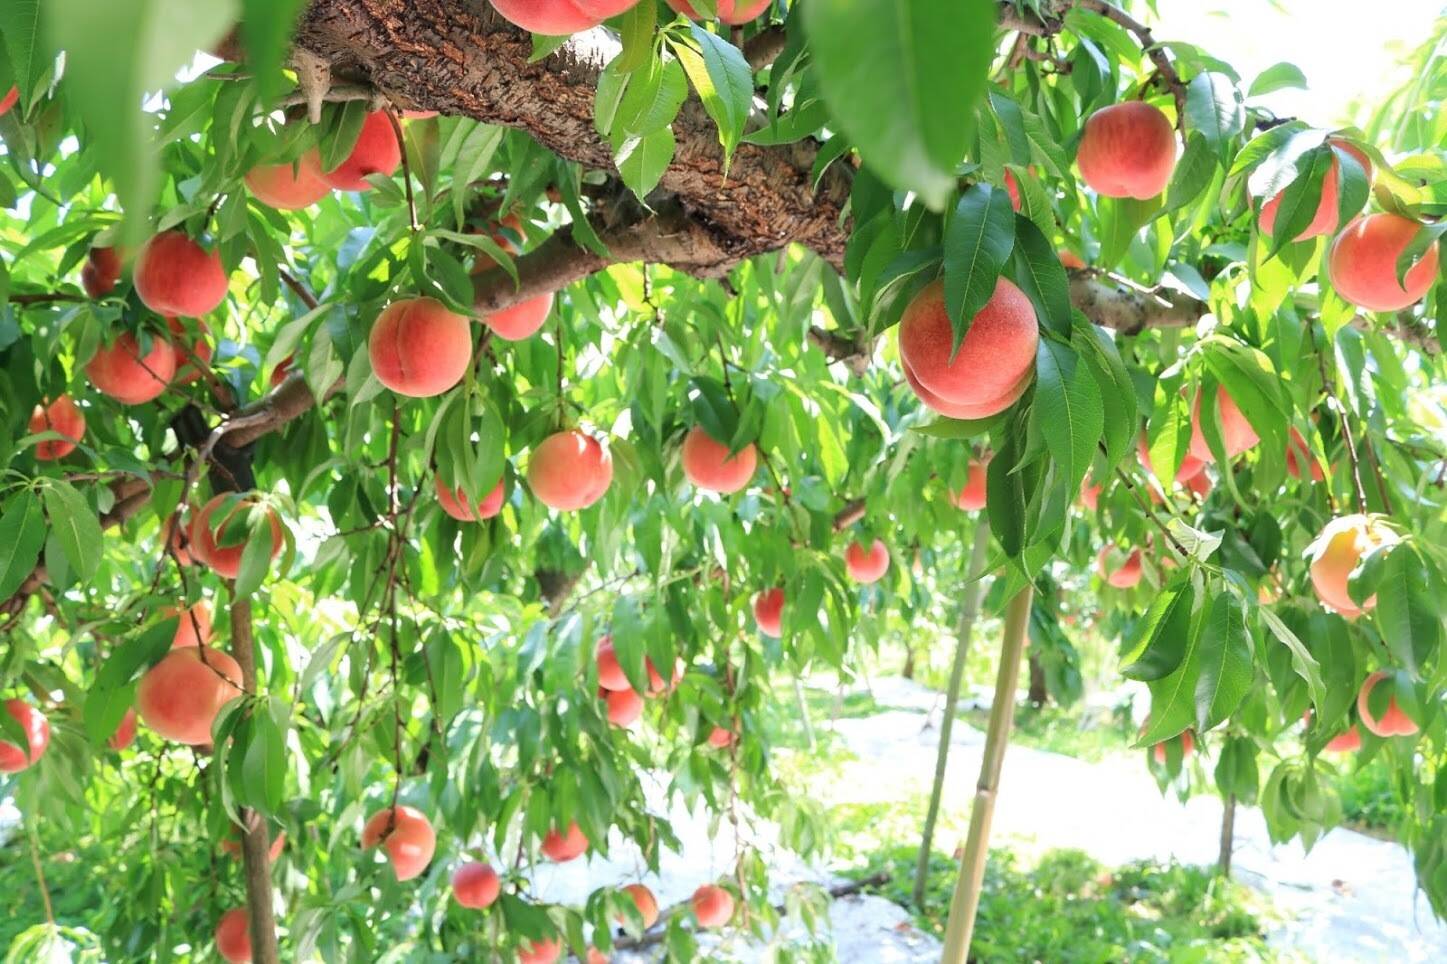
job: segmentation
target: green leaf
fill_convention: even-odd
[[[270,101],[287,83],[281,69],[298,19],[306,0],[241,0],[242,6],[241,34],[245,51],[246,66],[251,73],[262,101]]]
[[[260,513],[246,512],[247,534],[233,590],[237,597],[246,597],[259,588],[269,569],[273,550],[272,532],[269,524]]]
[[[48,480],[41,491],[52,534],[56,539],[70,566],[84,580],[94,575],[101,561],[102,549],[102,533],[97,516],[86,501],[74,487],[62,480]]]
[[[46,538],[46,525],[40,502],[32,489],[22,489],[6,503],[3,514],[0,514],[0,599],[10,599],[34,569]]]
[[[431,679],[435,687],[436,715],[445,725],[462,707],[464,698],[465,664],[462,649],[451,633],[440,631],[434,634],[427,647],[426,656]]]
[[[976,105],[985,88],[989,68],[995,54],[994,25],[997,5],[989,0],[810,0],[801,11],[821,92],[834,117],[860,150],[866,162],[895,187],[917,192],[932,209],[942,209],[953,187],[955,167],[962,160],[973,132]]]
[[[350,155],[358,142],[367,114],[367,104],[362,101],[350,101],[328,107],[323,116],[322,131],[318,141],[318,149],[321,169],[325,171],[330,171],[341,165]]]
[[[974,317],[993,295],[1005,262],[1009,258],[1015,242],[1015,220],[1006,191],[977,183],[968,188],[961,196],[945,233],[943,267],[945,302],[952,326],[956,348],[964,339]]]
[[[1286,645],[1291,652],[1293,667],[1297,674],[1306,681],[1314,704],[1320,706],[1326,702],[1326,691],[1322,678],[1320,665],[1310,653],[1301,641],[1271,609],[1264,607],[1257,609],[1267,627],[1278,640]]]
[[[1244,606],[1233,594],[1224,591],[1214,600],[1207,615],[1199,645],[1199,675],[1195,690],[1197,732],[1207,732],[1231,715],[1249,690],[1254,676],[1251,650],[1246,629]]]
[[[1088,470],[1105,426],[1100,389],[1088,366],[1081,365],[1074,349],[1049,337],[1041,337],[1037,351],[1035,400],[1031,412],[1032,429],[1042,435],[1052,457],[1065,475],[1070,492],[1075,493]]]
[[[1199,677],[1199,640],[1206,610],[1203,606],[1192,618],[1188,613],[1181,628],[1183,652],[1175,669],[1163,678],[1147,683],[1151,696],[1150,718],[1146,731],[1138,741],[1138,745],[1154,744],[1178,735],[1193,724],[1195,713],[1195,694]]]
[[[1222,74],[1211,72],[1202,72],[1194,77],[1187,86],[1185,110],[1185,130],[1201,133],[1212,150],[1219,154],[1224,150],[1227,141],[1242,130],[1245,116],[1239,92],[1229,78]]]
[[[739,49],[699,24],[691,24],[690,30],[697,49],[681,41],[672,46],[709,115],[718,127],[720,142],[725,152],[725,169],[742,135],[752,107],[753,97],[753,72]]]
[[[643,65],[652,51],[657,18],[657,3],[638,3],[622,14],[619,32],[622,40],[622,51],[617,60],[619,70],[630,72]]]
[[[5,55],[9,62],[14,82],[21,92],[21,105],[29,105],[37,85],[51,65],[54,53],[45,46],[42,30],[43,10],[41,0],[6,0],[0,7],[0,39],[3,39]]]
[[[1021,289],[1030,297],[1046,327],[1062,337],[1071,337],[1072,313],[1068,278],[1058,256],[1040,229],[1028,218],[1017,213],[1015,220],[1014,276]]]
[[[1072,341],[1083,358],[1091,367],[1099,388],[1103,413],[1103,436],[1107,471],[1113,469],[1130,450],[1136,434],[1138,422],[1135,390],[1114,342],[1100,327],[1093,324],[1079,312],[1073,312],[1075,331]]]
[[[1290,88],[1306,89],[1308,85],[1304,73],[1295,65],[1288,62],[1279,62],[1262,71],[1252,82],[1248,91],[1248,96],[1253,97],[1261,96],[1278,90]]]
[[[1025,521],[1028,499],[1025,490],[1023,472],[1012,471],[1020,457],[1025,433],[1021,431],[1006,432],[1006,442],[989,462],[987,469],[987,512],[991,528],[1006,555],[1012,558],[1018,557],[1024,546]]]
[[[1167,203],[1163,213],[1170,214],[1192,203],[1212,181],[1218,164],[1218,158],[1205,136],[1196,130],[1188,134],[1186,148],[1175,168],[1167,194]]]
[[[624,182],[640,200],[646,197],[658,183],[671,161],[675,151],[675,138],[671,128],[664,127],[643,136],[626,136],[614,153],[614,161]]]
[[[1285,245],[1295,240],[1312,222],[1320,203],[1324,179],[1335,163],[1335,155],[1329,147],[1323,145],[1309,152],[1298,161],[1298,175],[1282,193],[1266,257],[1272,257]]]
[[[1191,637],[1192,611],[1196,593],[1189,580],[1182,574],[1156,597],[1140,624],[1136,640],[1123,660],[1122,672],[1127,678],[1145,681],[1161,680],[1177,669],[1185,657]]]
[[[610,131],[616,143],[621,135],[646,135],[669,127],[687,97],[688,83],[682,66],[677,59],[663,60],[655,55],[641,67],[630,74]]]
[[[242,777],[248,798],[257,808],[269,813],[277,813],[284,799],[286,771],[285,735],[270,713],[261,711],[259,704],[251,716],[250,736],[242,763]]]
[[[1162,207],[1162,198],[1158,196],[1150,199],[1118,198],[1101,197],[1098,202],[1101,225],[1101,247],[1097,266],[1104,269],[1113,268],[1121,261],[1133,240],[1142,227],[1158,216]]]
[[[145,93],[170,87],[178,70],[190,63],[198,49],[208,49],[237,21],[237,3],[224,1],[200,3],[189,0],[115,0],[98,4],[91,0],[48,0],[46,23],[55,45],[66,53],[65,89],[88,134],[85,151],[115,184],[117,196],[138,234],[156,196],[159,174],[154,139],[154,117],[141,110]]]
[[[1437,612],[1427,574],[1427,564],[1411,546],[1399,546],[1388,553],[1377,584],[1376,620],[1388,649],[1395,660],[1413,676],[1419,678],[1442,640],[1442,621]]]

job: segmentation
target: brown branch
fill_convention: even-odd
[[[857,340],[848,338],[834,332],[811,325],[806,334],[810,342],[817,346],[831,360],[844,363],[856,377],[862,377],[870,365],[872,353],[867,345],[860,344]]]
[[[846,503],[844,507],[836,513],[832,524],[835,532],[842,532],[862,519],[866,513],[866,502],[863,498],[852,500]]]
[[[242,853],[253,959],[261,964],[278,964],[279,958],[272,901],[269,852],[270,842],[266,821],[253,810],[243,809]],[[256,693],[257,687],[251,603],[248,597],[232,599],[230,611],[232,653],[241,669],[245,692]],[[254,703],[252,712],[267,712]]]
[[[1155,66],[1157,75],[1171,92],[1175,101],[1178,125],[1184,121],[1185,109],[1185,87],[1170,58],[1154,38],[1150,29],[1121,9],[1103,0],[1077,0],[1078,6],[1110,19],[1133,34],[1144,51]]]
[[[783,51],[787,45],[788,37],[782,25],[776,24],[768,27],[746,40],[741,49],[746,61],[754,71],[759,71],[771,65]]]

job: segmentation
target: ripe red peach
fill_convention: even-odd
[[[38,441],[35,446],[35,457],[42,461],[53,461],[64,457],[74,450],[78,442],[84,437],[86,424],[84,416],[69,395],[62,395],[46,405],[36,405],[29,419],[28,431],[31,435],[49,431],[60,434],[63,438]]]
[[[1360,750],[1362,743],[1361,735],[1357,726],[1353,724],[1348,729],[1329,740],[1325,746],[1326,751],[1345,753]]]
[[[686,435],[682,448],[682,465],[686,477],[697,487],[725,494],[736,492],[746,487],[753,477],[757,466],[757,451],[754,443],[748,443],[733,455],[729,455],[729,446],[714,439],[700,426],[694,426]]]
[[[554,294],[550,292],[521,301],[506,308],[483,313],[483,322],[499,338],[509,341],[519,341],[530,337],[538,331],[548,319],[554,300]]]
[[[1150,199],[1162,193],[1169,183],[1176,161],[1176,141],[1170,122],[1161,110],[1141,101],[1130,101],[1099,109],[1086,120],[1077,153],[1077,161],[1083,180],[1100,195],[1118,198]]]
[[[134,286],[137,294],[146,307],[163,316],[201,317],[216,309],[227,294],[227,276],[217,251],[207,251],[181,231],[171,230],[152,236],[139,251],[133,271]]]
[[[491,905],[500,894],[501,882],[497,873],[489,864],[476,861],[469,861],[459,866],[454,872],[451,879],[454,898],[460,906],[472,909],[484,909]]]
[[[359,137],[349,156],[334,169],[322,173],[321,177],[326,186],[344,191],[364,191],[371,188],[365,177],[374,174],[391,176],[401,162],[401,147],[385,111],[375,111],[368,114],[363,123]]]
[[[987,418],[1013,405],[1025,392],[1033,380],[1034,370],[1027,371],[1013,389],[1005,395],[981,404],[961,404],[948,401],[935,394],[921,384],[907,363],[903,363],[902,367],[906,381],[922,403],[939,414],[955,419],[972,420]]]
[[[1195,743],[1192,731],[1186,730],[1179,735],[1183,761],[1190,758],[1194,751]],[[1170,741],[1164,741],[1154,745],[1153,750],[1154,759],[1160,765],[1165,766],[1167,759],[1168,745]]]
[[[428,819],[421,811],[405,805],[381,809],[369,818],[363,829],[361,842],[363,849],[369,849],[380,844],[386,852],[398,882],[414,879],[424,871],[434,855],[436,842],[435,833]]]
[[[122,718],[116,729],[107,740],[108,747],[118,751],[126,749],[133,743],[137,729],[137,717],[134,708],[128,708]]]
[[[685,663],[680,659],[675,659],[673,673],[670,681],[665,681],[650,657],[645,659],[645,667],[649,680],[647,696],[655,697],[666,691],[676,687],[683,677],[685,669]]]
[[[1006,167],[1003,177],[1003,183],[1010,200],[1011,205],[1014,211],[1019,212],[1021,209],[1021,195],[1018,182],[1012,170]]]
[[[611,456],[597,440],[578,430],[565,430],[549,436],[534,448],[527,471],[527,478],[534,495],[549,507],[562,511],[578,510],[590,506],[604,495],[612,481],[613,469]]]
[[[243,849],[239,832],[233,823],[231,833],[222,840],[220,846],[223,852],[236,859],[241,859]],[[286,835],[284,831],[278,833],[271,840],[268,850],[268,862],[273,865],[279,858],[285,847]]]
[[[1203,472],[1206,463],[1189,452],[1184,457],[1174,477],[1174,481],[1179,484],[1185,484]],[[1148,474],[1153,475],[1154,471],[1151,463],[1148,436],[1143,429],[1139,434],[1137,440],[1137,453],[1140,464]]]
[[[224,705],[241,694],[242,675],[239,665],[227,653],[204,647],[188,647],[172,650],[143,675],[137,689],[136,704],[141,720],[164,739],[194,745],[211,742],[213,722]]]
[[[1319,202],[1311,223],[1293,240],[1300,241],[1332,233],[1337,229],[1339,222],[1339,196],[1340,162],[1334,158],[1322,182]],[[1285,190],[1269,198],[1262,208],[1260,218],[1261,232],[1268,237],[1274,236],[1276,219]],[[1372,164],[1368,157],[1356,146],[1343,141],[1331,141],[1353,156],[1363,168],[1369,183],[1372,176]]]
[[[322,177],[319,152],[314,148],[304,153],[294,162],[255,166],[246,174],[244,179],[253,196],[262,203],[277,210],[298,210],[307,208],[328,194],[332,187]]]
[[[1304,436],[1294,426],[1289,428],[1289,441],[1285,458],[1286,470],[1292,478],[1301,479],[1303,475],[1301,467],[1304,463],[1310,466],[1310,476],[1313,481],[1321,481],[1324,477],[1322,467],[1311,453],[1310,448]]]
[[[847,547],[845,553],[846,570],[851,578],[862,584],[870,584],[882,577],[888,569],[890,560],[888,549],[882,540],[876,539],[867,547],[856,540]]]
[[[1387,708],[1379,718],[1373,716],[1370,707],[1370,696],[1372,689],[1391,674],[1385,671],[1377,671],[1369,676],[1364,682],[1358,696],[1357,703],[1358,714],[1363,725],[1371,732],[1379,737],[1408,736],[1416,734],[1419,729],[1418,724],[1406,715],[1398,703],[1394,694],[1389,697]]]
[[[972,459],[968,468],[966,483],[959,492],[953,495],[952,500],[957,508],[967,511],[975,511],[985,507],[987,500],[986,488],[987,462]]]
[[[518,949],[518,964],[553,964],[560,959],[563,946],[561,940],[554,938],[535,940],[524,947]]]
[[[531,32],[548,36],[564,36],[590,29],[634,6],[639,0],[492,0],[492,4],[499,14],[513,24]]]
[[[190,552],[194,558],[225,578],[235,579],[239,573],[246,542],[243,538],[234,544],[228,544],[228,530],[236,519],[237,524],[251,512],[254,500],[245,497],[227,504],[228,495],[222,494],[214,497],[196,514],[190,529]],[[266,513],[270,528],[270,559],[274,561],[286,543],[282,523],[275,510],[267,508]]]
[[[1109,545],[1102,547],[1097,560],[1097,569],[1100,575],[1110,586],[1120,589],[1132,588],[1139,583],[1142,575],[1142,555],[1140,549],[1133,550],[1124,562],[1114,570],[1108,570],[1108,560],[1111,549]]]
[[[1347,619],[1354,619],[1375,606],[1375,594],[1359,605],[1352,599],[1348,589],[1348,579],[1362,556],[1372,549],[1399,541],[1397,534],[1364,515],[1352,514],[1331,520],[1306,550],[1313,586],[1320,601]]]
[[[118,282],[122,269],[121,260],[118,250],[113,247],[92,247],[81,270],[82,286],[90,298],[99,299],[110,293]]]
[[[951,417],[983,418],[1008,408],[1022,394],[1033,376],[1039,333],[1035,310],[1023,292],[1007,279],[1000,278],[988,303],[977,313],[957,354],[951,359],[954,344],[951,324],[945,308],[943,281],[937,280],[920,291],[906,308],[899,327],[899,352],[908,379],[928,405],[932,398],[963,413]]]
[[[1254,447],[1259,441],[1259,436],[1224,387],[1218,387],[1216,394],[1217,419],[1224,447],[1229,458],[1234,458]],[[1204,437],[1200,421],[1201,396],[1199,392],[1193,401],[1192,412],[1192,432],[1189,445],[1189,454],[1202,463],[1214,462],[1215,458]]]
[[[1103,490],[1103,486],[1091,484],[1091,479],[1087,478],[1082,480],[1079,496],[1081,503],[1091,511],[1095,511],[1098,506],[1099,498]]]
[[[734,903],[732,895],[725,889],[712,885],[703,885],[696,890],[691,900],[693,910],[700,927],[709,928],[718,927],[727,923],[733,915]]]
[[[201,372],[192,362],[192,356],[203,365],[209,362],[212,356],[212,349],[205,336],[210,332],[204,322],[197,321],[201,336],[196,339],[188,349],[183,343],[188,335],[186,325],[176,318],[169,318],[166,323],[172,335],[171,342],[174,356],[175,380],[176,384],[187,384],[195,381],[201,376]]]
[[[460,383],[472,359],[472,334],[468,321],[432,297],[395,300],[378,317],[369,334],[369,355],[374,373],[384,386],[401,395],[412,397],[431,397],[447,391]]]
[[[1394,213],[1378,213],[1355,218],[1332,243],[1329,256],[1329,273],[1332,285],[1346,301],[1371,311],[1396,311],[1420,301],[1431,287],[1439,272],[1439,242],[1434,240],[1421,259],[1406,272],[1405,285],[1398,281],[1397,260],[1416,235],[1421,226],[1415,221]]]
[[[443,482],[439,475],[435,480],[436,495],[440,506],[447,515],[459,521],[467,522],[480,521],[494,517],[500,512],[505,496],[504,480],[500,478],[495,487],[474,506],[461,486],[452,491]]]
[[[212,622],[210,610],[205,601],[199,601],[193,605],[183,610],[173,607],[168,607],[162,611],[166,617],[178,617],[177,629],[173,638],[172,649],[209,645],[212,635]]]
[[[760,633],[778,639],[782,634],[782,612],[785,602],[785,595],[782,588],[774,587],[759,592],[753,599],[753,609],[756,622]]]
[[[606,705],[606,716],[611,724],[625,728],[631,727],[641,716],[644,704],[643,697],[630,688],[614,690],[601,689]]]
[[[243,964],[252,960],[252,947],[250,938],[248,913],[246,908],[235,908],[222,915],[215,930],[215,937],[218,953],[230,964]]]
[[[1061,264],[1066,270],[1081,270],[1086,268],[1086,263],[1076,254],[1068,249],[1060,249],[1058,252],[1058,257]]]
[[[135,336],[128,332],[122,334],[110,345],[99,348],[84,369],[89,380],[97,390],[125,404],[140,404],[154,399],[164,391],[174,375],[175,358],[172,346],[166,340],[152,337],[149,351],[143,356]]]
[[[611,636],[601,637],[595,652],[595,661],[597,668],[600,686],[606,690],[619,691],[630,689],[630,684],[619,662]]]
[[[0,739],[0,773],[15,773],[25,769],[40,759],[48,747],[50,736],[50,727],[47,719],[38,709],[19,699],[6,700],[3,707],[5,713],[18,723],[26,735],[28,745],[24,748]]]
[[[736,26],[750,22],[767,10],[772,0],[717,0],[716,7],[718,19],[727,24]],[[676,11],[693,20],[700,20],[700,15],[687,0],[667,0],[669,6]]]
[[[717,749],[724,749],[732,745],[736,738],[734,733],[729,729],[719,726],[712,726],[706,741],[710,747]]]
[[[569,824],[564,833],[560,833],[555,829],[548,831],[541,844],[541,853],[550,860],[560,863],[574,860],[588,850],[590,842],[575,821]]]
[[[640,883],[635,883],[624,886],[623,890],[633,901],[642,919],[644,931],[650,928],[658,921],[660,914],[659,907],[655,896],[648,887]],[[617,918],[620,924],[625,922],[625,916],[620,914]]]
[[[18,87],[12,86],[6,94],[0,98],[0,116],[3,116],[11,110],[18,101],[19,97]]]

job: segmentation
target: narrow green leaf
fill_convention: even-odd
[[[1394,659],[1414,677],[1419,678],[1441,643],[1443,626],[1431,593],[1425,560],[1411,546],[1398,546],[1387,554],[1378,583],[1375,616],[1385,642]]]
[[[0,518],[0,599],[10,599],[34,569],[46,538],[46,525],[40,502],[32,489],[22,489],[7,502]]]
[[[1241,131],[1244,125],[1244,110],[1239,92],[1229,78],[1222,74],[1204,71],[1195,76],[1187,86],[1185,112],[1185,130],[1202,133],[1210,148],[1219,155],[1224,149],[1227,141]]]
[[[86,501],[74,487],[62,480],[48,480],[41,491],[52,534],[56,539],[70,566],[83,579],[89,579],[96,571],[101,561],[102,547],[102,533],[97,516]]]
[[[1035,305],[1041,320],[1047,328],[1064,338],[1070,338],[1072,323],[1072,312],[1069,288],[1069,280],[1057,254],[1035,223],[1022,215],[1017,214],[1015,220],[1014,272],[1016,281]]]
[[[671,128],[665,127],[645,135],[626,137],[615,151],[614,161],[624,182],[640,200],[646,197],[658,183],[673,158],[675,150],[675,138]]]
[[[1177,669],[1185,657],[1189,640],[1195,594],[1190,581],[1182,575],[1156,597],[1140,625],[1136,641],[1123,659],[1122,672],[1127,678],[1146,681],[1160,680]]]
[[[1200,672],[1195,691],[1197,732],[1207,732],[1231,715],[1249,690],[1253,677],[1252,655],[1246,630],[1244,606],[1230,592],[1222,592],[1212,603],[1206,619],[1199,645]]]
[[[1006,191],[977,183],[968,188],[961,196],[945,233],[943,266],[945,301],[951,321],[956,348],[963,341],[974,317],[993,295],[1005,262],[1009,258],[1015,242],[1015,220]]]
[[[1035,400],[1031,412],[1032,428],[1043,436],[1047,449],[1064,474],[1071,494],[1077,491],[1094,457],[1104,426],[1104,417],[1100,389],[1088,366],[1081,365],[1074,349],[1049,337],[1041,337],[1037,351]]]
[[[1304,73],[1295,65],[1288,62],[1278,62],[1262,71],[1252,82],[1249,88],[1248,95],[1252,97],[1258,97],[1278,90],[1290,88],[1306,89],[1308,85]]]

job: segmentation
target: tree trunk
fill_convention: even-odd
[[[809,712],[805,693],[801,681],[796,677],[794,681],[794,689],[801,721],[806,738],[808,750],[813,751],[817,748],[816,739]]]
[[[987,557],[990,535],[987,521],[982,517],[976,526],[959,621],[956,646],[945,696],[933,783],[920,845],[912,899],[916,907],[923,910],[932,838],[940,807],[955,714],[971,637],[983,592],[982,576]]]
[[[1007,608],[999,667],[970,827],[946,930],[941,964],[965,964],[977,913],[987,851],[989,833],[1005,751],[1013,718],[1016,690],[1032,600],[1033,586],[1027,583],[1011,600]]]
[[[1234,794],[1228,794],[1225,801],[1220,836],[1217,870],[1220,876],[1229,877],[1231,872],[1231,864],[1234,842],[1234,822],[1237,802]]]
[[[1028,686],[1027,699],[1029,703],[1038,708],[1043,706],[1048,702],[1049,696],[1044,668],[1033,646],[1028,654]]]
[[[279,964],[278,944],[275,932],[269,859],[270,841],[266,821],[253,811],[243,808],[242,852],[253,960],[257,964]],[[232,600],[230,611],[233,655],[242,671],[244,688],[249,695],[256,693],[256,676],[250,599],[241,598]]]
[[[901,676],[905,679],[910,680],[914,680],[915,668],[916,651],[913,645],[907,644],[907,648],[906,657],[901,672]]]

